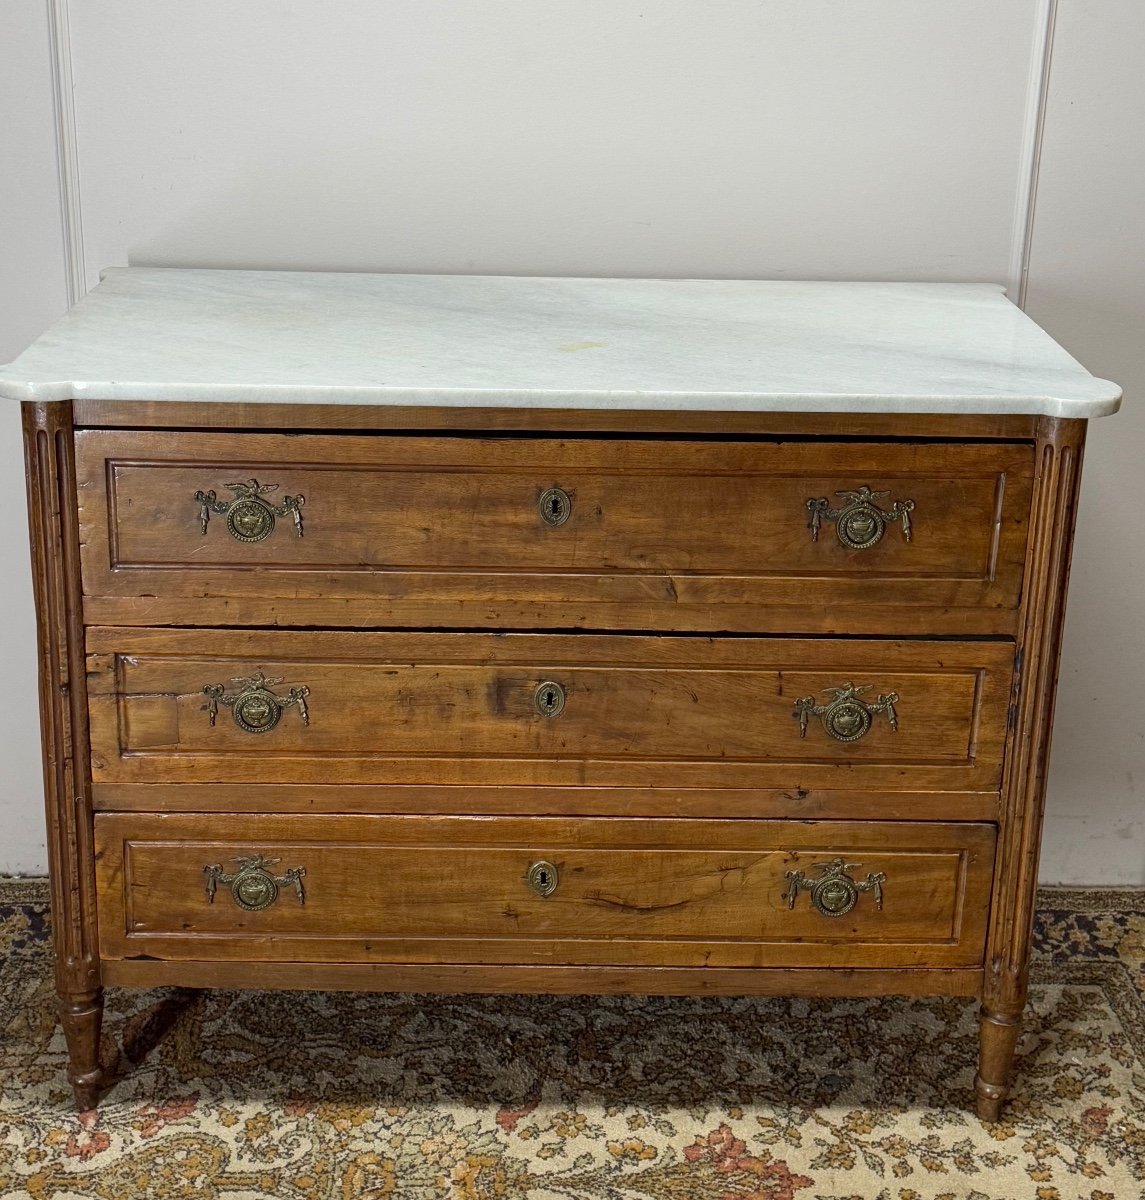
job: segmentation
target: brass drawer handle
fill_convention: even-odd
[[[790,883],[784,895],[790,910],[794,909],[799,890],[809,890],[812,906],[825,917],[837,917],[845,915],[853,909],[861,892],[873,892],[877,910],[882,911],[883,903],[882,884],[887,880],[884,872],[869,873],[865,881],[857,881],[845,873],[862,865],[858,863],[848,863],[842,858],[836,858],[828,862],[812,864],[821,874],[817,879],[807,879],[802,870],[786,871],[785,878]]]
[[[215,726],[219,703],[231,709],[235,724],[245,732],[256,734],[269,732],[278,724],[284,711],[297,705],[303,725],[309,725],[307,698],[311,692],[308,686],[292,687],[284,698],[277,696],[269,689],[282,682],[282,677],[267,678],[261,670],[252,677],[231,679],[231,683],[240,686],[237,693],[227,695],[224,684],[207,685],[202,689],[208,699],[203,709],[208,712],[210,725]]]
[[[270,870],[282,860],[257,855],[235,859],[240,869],[233,873],[226,873],[220,864],[208,865],[203,868],[208,903],[213,903],[218,885],[222,884],[230,888],[232,898],[237,906],[247,911],[259,911],[272,905],[278,897],[281,888],[293,886],[300,906],[305,904],[305,892],[302,881],[307,871],[302,867],[291,868],[278,877]]]
[[[202,535],[206,536],[211,512],[226,516],[226,526],[231,535],[241,542],[250,543],[258,542],[269,536],[275,525],[275,518],[292,515],[297,536],[303,537],[302,509],[306,497],[286,495],[277,506],[263,497],[278,490],[278,484],[261,485],[253,478],[247,481],[227,483],[226,487],[235,494],[232,500],[217,500],[215,491],[196,491],[194,498],[199,505],[199,517]]]
[[[532,864],[526,875],[526,881],[529,887],[541,897],[547,897],[553,894],[557,888],[559,881],[559,875],[557,867],[548,861],[541,860]]]
[[[850,682],[841,687],[825,689],[836,697],[827,704],[816,704],[814,696],[800,698],[795,703],[795,715],[799,717],[800,737],[805,737],[810,716],[819,716],[826,732],[833,738],[842,742],[854,742],[863,737],[870,729],[874,714],[886,713],[893,733],[898,731],[897,705],[900,696],[894,691],[879,695],[872,704],[859,699],[860,694],[870,690],[869,685],[857,686]]]
[[[552,681],[546,681],[539,684],[535,690],[533,700],[536,711],[542,716],[549,718],[555,718],[564,710],[567,699],[566,689],[559,683]]]
[[[548,525],[554,527],[562,525],[570,518],[572,506],[572,498],[564,489],[554,486],[544,491],[539,499],[538,506],[540,517]]]
[[[835,522],[835,530],[839,541],[848,550],[862,550],[877,544],[883,537],[887,525],[897,522],[901,523],[904,540],[908,542],[912,540],[911,514],[915,508],[915,501],[910,499],[895,501],[889,510],[884,510],[875,502],[889,496],[889,491],[874,492],[865,484],[856,490],[839,490],[834,495],[845,498],[850,502],[833,509],[827,497],[806,499],[806,506],[811,515],[809,526],[812,542],[817,541],[822,519]]]

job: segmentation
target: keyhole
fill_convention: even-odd
[[[534,705],[538,713],[545,717],[557,717],[563,710],[567,698],[565,690],[558,682],[546,681],[538,685],[534,693]]]
[[[528,885],[534,892],[543,897],[550,896],[556,889],[559,882],[557,868],[547,861],[541,860],[533,864],[529,869],[526,877]]]
[[[558,486],[547,490],[541,495],[539,503],[539,513],[543,521],[550,526],[558,526],[567,521],[571,513],[571,496]]]

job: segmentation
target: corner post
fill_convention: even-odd
[[[1010,725],[1003,778],[1001,827],[998,842],[982,996],[979,1067],[975,1082],[979,1117],[995,1122],[1008,1092],[1013,1059],[1027,992],[1046,782],[1064,613],[1086,428],[1085,420],[1043,418],[1039,423],[1027,554],[1022,589],[1019,631],[1010,705]]]
[[[71,402],[24,403],[22,410],[34,592],[36,604],[40,710],[56,980],[60,1017],[69,1050],[69,1076],[80,1111],[95,1108],[103,1078],[99,1058],[103,1003],[97,937],[86,676],[72,412]]]

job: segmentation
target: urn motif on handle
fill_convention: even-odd
[[[230,680],[239,688],[238,693],[227,693],[224,684],[210,684],[202,688],[208,702],[202,707],[208,714],[210,726],[215,727],[219,704],[231,709],[235,724],[246,733],[259,734],[269,732],[277,726],[283,714],[288,708],[297,707],[303,724],[309,726],[309,711],[307,701],[311,691],[308,686],[291,687],[285,697],[279,697],[270,689],[284,681],[282,677],[268,678],[261,669],[254,676]]]
[[[806,499],[806,507],[810,514],[809,526],[812,542],[818,541],[821,523],[824,519],[835,522],[835,530],[839,542],[848,550],[863,550],[873,546],[881,540],[889,524],[900,523],[905,541],[911,542],[913,533],[911,515],[916,506],[913,499],[896,500],[889,509],[883,509],[877,502],[890,495],[889,491],[874,491],[866,484],[855,490],[840,490],[834,494],[849,501],[834,509],[826,497]]]
[[[300,905],[305,905],[305,892],[302,880],[306,873],[305,867],[292,868],[277,877],[271,869],[282,860],[259,855],[236,858],[239,870],[232,873],[224,871],[220,863],[203,867],[208,904],[213,904],[219,883],[230,888],[232,898],[237,906],[247,911],[260,911],[271,906],[277,899],[281,888],[293,887]]]
[[[810,879],[800,870],[784,872],[789,885],[783,897],[787,900],[789,910],[793,909],[800,890],[809,890],[812,906],[823,916],[840,917],[852,911],[861,892],[873,892],[877,910],[881,911],[883,906],[882,884],[887,880],[884,872],[869,873],[865,881],[856,880],[846,873],[859,867],[860,863],[848,863],[841,857],[829,861],[814,864],[813,869],[821,872],[818,878]]]
[[[199,505],[199,518],[202,534],[206,537],[211,513],[226,515],[226,529],[237,541],[254,544],[267,538],[274,529],[276,517],[292,516],[297,537],[303,537],[302,509],[306,497],[287,495],[276,506],[264,497],[279,490],[279,484],[261,484],[253,478],[246,481],[231,482],[224,485],[234,493],[232,500],[218,500],[215,490],[196,491],[194,498]]]
[[[799,718],[800,737],[805,739],[810,716],[819,716],[824,729],[833,739],[843,742],[854,742],[865,736],[871,727],[874,715],[886,713],[893,733],[898,731],[898,716],[896,706],[899,702],[899,694],[893,691],[880,695],[871,703],[860,699],[861,694],[870,690],[869,685],[857,686],[849,682],[840,687],[827,689],[835,698],[826,704],[817,704],[813,696],[800,698],[795,703],[795,715]]]

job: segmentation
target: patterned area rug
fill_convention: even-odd
[[[975,1053],[975,1005],[959,1000],[847,1000],[360,996],[354,994],[111,992],[103,1056],[121,1076],[96,1115],[73,1116],[64,1079],[64,1044],[53,1017],[45,890],[40,882],[0,882],[0,1197],[381,1200],[829,1200],[1131,1200],[1145,1194],[1145,892],[1049,890],[1042,893],[1032,1010],[1020,1046],[1020,1087],[1001,1124],[985,1127],[969,1113]]]

